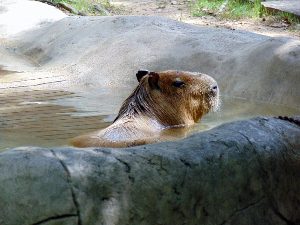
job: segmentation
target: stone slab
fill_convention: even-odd
[[[209,131],[194,135],[184,140],[123,149],[110,149],[100,148],[78,149],[67,147],[49,149],[38,147],[24,147],[0,153],[0,225],[46,224],[85,225],[148,225],[167,224],[178,225],[186,224],[193,225],[255,225],[259,224],[272,225],[300,224],[299,202],[300,194],[300,157],[300,126],[291,122],[273,118],[256,118],[249,120],[225,124]]]
[[[272,1],[262,2],[261,4],[268,9],[282,11],[282,12],[286,12],[290,13],[295,14],[295,15],[300,17],[300,1],[298,0],[286,0],[282,1]]]

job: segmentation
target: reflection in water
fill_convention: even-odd
[[[111,124],[124,98],[129,92],[125,90],[112,94],[111,91],[104,90],[84,91],[82,95],[75,95],[74,93],[62,91],[56,91],[34,90],[18,92],[4,92],[0,94],[0,150],[24,145],[49,147],[56,146],[67,145],[69,139],[78,135],[106,127]],[[221,109],[215,113],[211,113],[202,118],[201,122],[192,127],[188,133],[192,133],[210,129],[225,122],[249,118],[260,115],[271,116],[299,114],[300,110],[280,106],[251,102],[241,99],[236,99],[223,97]],[[174,129],[166,132],[166,135],[178,137],[184,137],[187,129]]]
[[[258,116],[278,116],[283,115],[288,116],[299,115],[300,109],[291,108],[284,106],[274,105],[263,103],[253,102],[249,102],[249,100],[238,98],[224,97],[223,95],[221,103],[222,102],[220,109],[216,112],[209,113],[202,118],[198,123],[193,126],[189,128],[176,128],[165,131],[163,135],[166,135],[168,140],[174,140],[180,138],[184,138],[194,133],[211,129],[215,127],[224,123],[240,120],[252,118]]]
[[[246,99],[226,97],[222,96],[222,104],[219,111],[207,115],[202,119],[201,123],[197,124],[196,130],[209,129],[224,123],[234,121],[252,118],[258,116],[277,116],[282,115],[291,116],[300,114],[300,109],[287,107],[288,106],[275,105],[259,102],[252,102]]]
[[[63,106],[54,102],[59,99],[80,98],[79,96],[75,96],[73,93],[61,91],[54,91],[30,90],[32,91],[20,92],[0,93],[0,150],[7,148],[27,145],[34,146],[42,146],[49,147],[53,146],[66,145],[69,139],[82,133],[89,132],[99,128],[103,128],[109,125],[110,123],[103,120],[107,117],[104,115],[79,116],[75,113],[82,113],[72,106]]]

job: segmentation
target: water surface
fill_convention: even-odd
[[[13,147],[26,146],[38,146],[47,147],[64,146],[68,145],[69,139],[78,135],[89,132],[109,126],[114,119],[122,102],[131,90],[125,89],[120,89],[116,92],[102,88],[96,89],[83,90],[75,93],[58,90],[33,90],[18,92],[4,92],[0,94],[0,152]],[[204,131],[226,122],[250,118],[257,116],[277,116],[282,115],[286,116],[300,114],[300,109],[286,107],[255,102],[250,102],[244,99],[222,97],[222,105],[218,112],[211,113],[203,117],[201,121],[191,128],[192,133]]]

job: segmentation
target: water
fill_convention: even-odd
[[[245,99],[228,97],[224,96],[222,99],[222,104],[220,110],[216,112],[208,114],[203,118],[201,122],[196,125],[196,130],[206,129],[210,129],[221,124],[228,122],[246,119],[252,118],[258,116],[288,116],[299,115],[300,109],[298,108],[294,108],[278,105],[269,104],[260,102],[252,102]]]
[[[0,94],[0,151],[19,146],[40,146],[45,147],[64,146],[68,145],[69,139],[78,135],[106,127],[111,124],[115,117],[122,102],[131,90],[125,89],[118,89],[118,93],[110,89],[105,89],[93,89],[78,91],[75,93],[58,90],[33,90],[18,92],[4,92]],[[218,112],[211,113],[203,117],[201,121],[191,128],[191,133],[198,132],[212,128],[223,123],[238,120],[245,119],[257,116],[275,116],[284,115],[286,116],[300,114],[300,109],[291,108],[275,105],[269,105],[264,103],[250,102],[244,99],[222,97],[222,106]]]

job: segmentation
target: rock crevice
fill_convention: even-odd
[[[78,225],[82,225],[82,220],[80,214],[80,207],[79,203],[75,194],[74,188],[72,182],[72,178],[69,170],[63,161],[63,160],[60,159],[55,152],[56,151],[50,150],[53,155],[59,162],[63,168],[66,173],[67,177],[67,181],[70,186],[70,189],[72,197],[73,202],[76,209],[76,215],[78,218]],[[50,218],[49,220],[58,219],[55,217],[54,218]],[[70,214],[73,216],[75,215]],[[62,217],[58,218],[59,219],[62,219],[60,218]],[[45,220],[44,222],[46,222]]]
[[[59,221],[63,219],[67,219],[71,217],[78,217],[78,215],[76,214],[65,214],[63,215],[59,215],[47,218],[32,224],[33,225],[41,225],[45,224],[49,222],[57,221],[59,224]]]

